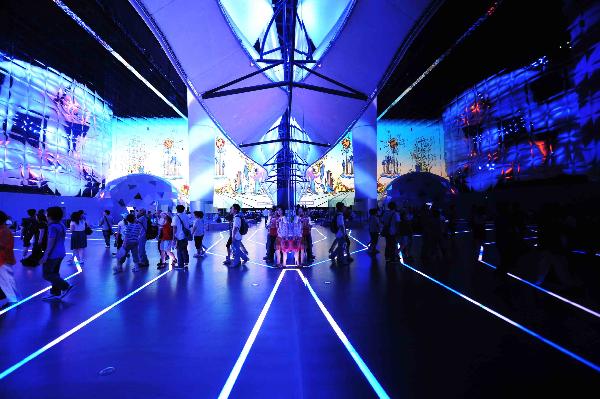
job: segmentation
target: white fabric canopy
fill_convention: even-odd
[[[257,70],[261,67],[254,64],[250,42],[260,36],[272,14],[268,1],[260,0],[130,0],[149,25],[174,63],[187,78],[189,86],[197,95]],[[317,48],[324,52],[317,71],[370,96],[375,92],[400,47],[427,10],[430,0],[358,0],[353,4],[345,1],[317,0],[300,1],[308,32],[315,37]],[[200,102],[225,133],[238,143],[259,142],[271,126],[286,111],[287,93],[278,87],[269,89],[204,100]],[[293,96],[292,115],[313,141],[333,144],[361,114],[368,102],[296,88]],[[228,88],[232,88],[272,83],[273,76],[262,73]],[[312,74],[304,79],[304,83],[340,89]],[[316,146],[310,153],[309,162],[316,160],[327,149]],[[252,156],[252,147],[247,153]]]

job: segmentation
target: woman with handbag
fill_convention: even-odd
[[[80,264],[83,265],[84,263],[85,249],[87,246],[87,237],[86,228],[90,228],[89,227],[83,218],[81,212],[75,212],[71,214],[70,228],[71,232],[71,248],[73,252],[73,259],[76,257]]]

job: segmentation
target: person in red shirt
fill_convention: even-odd
[[[14,254],[14,238],[6,223],[8,217],[4,212],[0,211],[0,290],[6,298],[7,302],[3,307],[7,307],[19,301],[19,295],[17,291],[12,267],[16,262]]]
[[[173,231],[172,222],[172,218],[168,214],[164,213],[160,216],[165,218],[165,222],[160,231],[159,239],[161,243],[160,245],[161,255],[161,264],[157,268],[159,269],[164,268],[167,264],[167,255],[171,262],[171,266],[174,267],[177,263],[176,258],[172,251]]]

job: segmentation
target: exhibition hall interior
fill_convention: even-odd
[[[600,1],[585,0],[1,0],[0,13],[0,398],[469,398],[592,397],[600,388]]]

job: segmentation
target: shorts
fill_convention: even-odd
[[[170,240],[162,240],[160,244],[160,250],[170,252],[172,251],[172,241]]]

